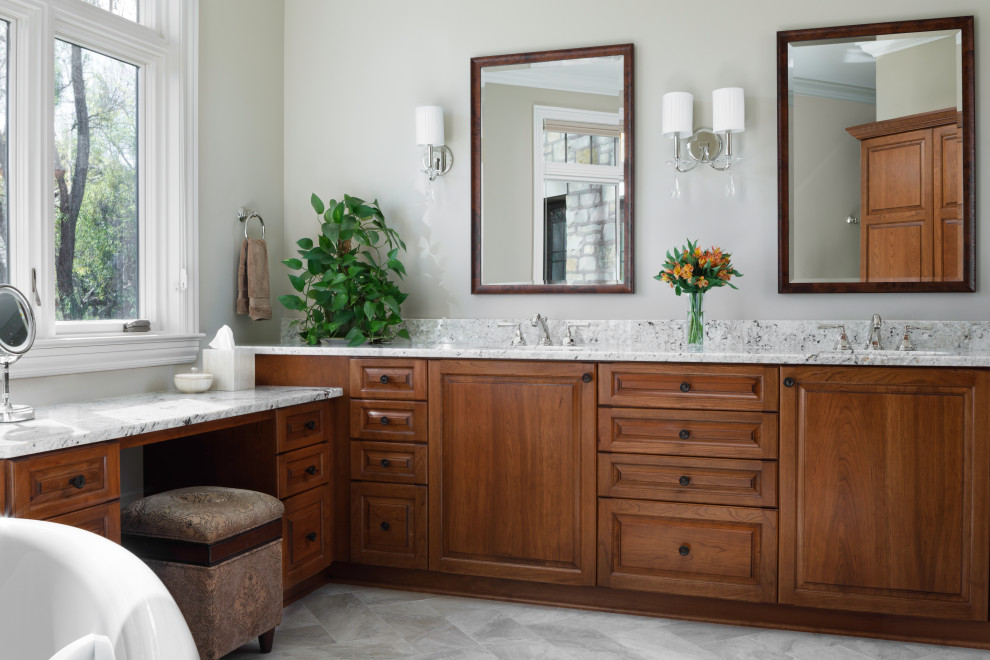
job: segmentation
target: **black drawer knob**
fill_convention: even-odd
[[[379,379],[379,382],[384,385],[389,384],[390,380],[388,375],[381,375]]]
[[[686,393],[690,391],[691,389],[691,385],[687,382],[682,382],[680,385],[680,391]]]
[[[77,489],[82,489],[86,484],[86,479],[84,475],[77,475],[69,480],[69,484]]]
[[[382,458],[380,461],[380,466],[383,468],[388,468],[390,465],[390,460],[386,458]]]
[[[679,484],[682,486],[687,486],[689,485],[691,480],[689,476],[681,476],[679,479]]]
[[[795,381],[794,379],[790,377],[786,377],[783,382],[785,386],[786,387],[790,388],[794,386],[795,385]]]
[[[389,531],[390,527],[390,523],[384,521],[380,523],[380,528],[384,531]]]
[[[690,551],[689,547],[685,545],[681,545],[679,549],[679,553],[681,556],[685,556],[689,555]]]
[[[585,383],[589,383],[592,381],[593,377],[591,373],[584,373],[582,376],[582,381]]]
[[[311,465],[305,468],[305,472],[310,475],[315,475],[317,471],[317,467],[315,465]]]
[[[685,440],[689,438],[690,436],[690,431],[686,429],[681,429],[678,434],[680,439]]]
[[[316,541],[317,537],[317,535],[315,532],[311,532],[305,536],[306,539],[311,542]]]
[[[316,426],[316,425],[315,421],[311,420],[307,421],[304,425],[306,429],[311,431],[315,430]]]
[[[383,426],[388,426],[390,423],[390,419],[386,416],[384,416],[380,418],[380,424]]]

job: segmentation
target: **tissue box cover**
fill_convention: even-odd
[[[214,378],[212,388],[214,390],[229,391],[255,388],[255,373],[254,354],[252,350],[236,348],[231,350],[203,349],[203,372],[213,374]]]

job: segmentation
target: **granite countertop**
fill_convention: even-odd
[[[0,425],[0,458],[13,458],[48,451],[73,447],[279,408],[339,397],[343,395],[342,388],[276,387],[258,387],[253,389],[234,391],[210,391],[200,394],[186,394],[175,391],[150,393],[76,403],[37,407],[35,420]]]
[[[902,351],[890,350],[878,351],[856,350],[852,351],[816,350],[805,352],[786,348],[777,350],[764,347],[717,348],[700,352],[658,349],[639,345],[579,345],[571,347],[554,346],[494,347],[452,342],[395,341],[386,346],[310,346],[290,344],[249,347],[257,354],[280,355],[331,355],[357,357],[389,357],[468,359],[595,361],[776,364],[785,365],[859,365],[882,366],[979,367],[990,367],[990,351],[977,351],[961,349]]]

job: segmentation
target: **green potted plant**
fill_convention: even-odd
[[[376,200],[371,202],[347,195],[340,201],[332,199],[325,203],[314,193],[310,201],[318,217],[321,231],[315,243],[310,237],[297,240],[299,258],[285,259],[282,264],[300,273],[287,276],[297,294],[281,295],[278,300],[288,309],[303,312],[306,316],[293,322],[299,329],[299,335],[308,345],[315,345],[323,338],[344,337],[350,346],[386,342],[398,337],[409,338],[408,330],[398,328],[402,321],[400,307],[407,297],[391,279],[392,274],[403,279],[406,270],[397,257],[400,249],[406,251],[406,246],[396,231],[388,226]]]

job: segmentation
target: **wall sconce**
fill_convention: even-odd
[[[735,194],[735,188],[730,169],[733,163],[742,159],[732,153],[732,134],[743,132],[745,122],[744,89],[736,87],[716,89],[712,92],[713,105],[713,126],[711,130],[703,128],[695,132],[693,126],[693,95],[686,92],[671,92],[663,95],[662,114],[662,135],[674,139],[674,157],[667,163],[674,168],[674,187],[671,194],[675,198],[680,197],[680,188],[677,174],[691,171],[700,163],[708,165],[718,171],[729,171],[730,177],[726,190],[727,197]],[[686,140],[687,158],[681,155],[681,140]]]
[[[431,182],[449,171],[453,163],[453,158],[451,150],[445,146],[443,114],[443,109],[439,106],[420,106],[415,108],[416,130],[416,139],[417,145],[427,147],[423,162],[424,166],[423,172],[427,174]]]

